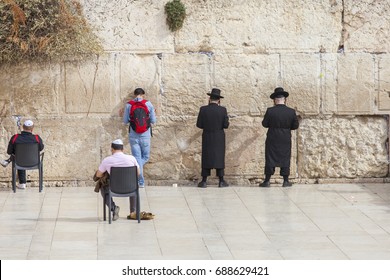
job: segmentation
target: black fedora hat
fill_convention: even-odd
[[[270,96],[270,98],[273,99],[278,98],[285,97],[285,98],[289,96],[289,93],[285,91],[284,90],[282,87],[277,87],[277,89],[276,87],[274,91]]]
[[[224,98],[224,97],[220,95],[221,90],[217,88],[213,88],[211,92],[206,94],[215,99]]]

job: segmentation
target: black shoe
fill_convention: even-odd
[[[201,188],[207,188],[207,183],[204,181],[202,181],[198,183],[198,187]]]
[[[270,187],[270,182],[269,181],[265,181],[260,184],[259,183],[259,187]]]
[[[229,185],[225,180],[221,180],[223,181],[220,181],[218,186],[221,188],[226,187],[230,186]]]
[[[292,185],[293,184],[288,181],[284,181],[282,187],[291,187]]]

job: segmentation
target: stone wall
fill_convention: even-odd
[[[47,185],[92,185],[91,178],[102,158],[109,154],[109,143],[116,138],[127,139],[127,129],[117,114],[136,87],[143,87],[156,109],[158,122],[153,128],[151,161],[145,167],[147,184],[163,185],[172,183],[191,184],[200,178],[200,163],[201,131],[194,126],[199,108],[207,102],[207,93],[213,87],[221,88],[225,97],[222,102],[231,117],[231,125],[227,132],[226,174],[230,183],[247,185],[257,183],[263,179],[265,130],[261,125],[262,116],[273,101],[268,97],[276,86],[282,86],[291,93],[287,104],[296,109],[301,117],[300,129],[293,133],[292,176],[295,182],[342,180],[386,180],[388,176],[388,145],[390,101],[390,2],[376,0],[262,0],[182,0],[187,9],[187,17],[182,29],[174,33],[170,32],[165,22],[164,7],[166,0],[82,0],[82,4],[88,21],[103,42],[105,54],[87,63],[68,62],[42,65],[29,64],[12,67],[0,66],[0,134],[0,155],[4,157],[9,138],[17,131],[14,114],[33,119],[36,124],[35,131],[45,140],[45,181]],[[10,167],[0,170],[0,182],[10,182]],[[30,178],[35,181],[37,173],[30,172]],[[125,152],[131,152],[127,144]]]

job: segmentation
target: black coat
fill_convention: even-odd
[[[279,104],[267,109],[266,113],[262,122],[262,125],[268,129],[265,147],[265,165],[269,167],[290,167],[291,149],[291,130],[295,130],[300,126],[294,109],[290,108],[283,104]]]
[[[44,149],[44,145],[42,140],[40,136],[39,135],[35,135],[30,132],[26,131],[22,131],[18,136],[14,142],[14,137],[17,135],[13,135],[10,140],[8,145],[7,152],[10,155],[15,153],[15,144],[20,143],[37,143],[37,141],[36,137],[38,137],[39,149],[39,151],[42,151]]]
[[[229,127],[229,120],[226,108],[219,105],[215,103],[210,103],[209,105],[201,107],[198,115],[196,127],[203,129],[202,140],[202,168],[213,169],[221,169],[225,167],[225,134],[224,129]]]

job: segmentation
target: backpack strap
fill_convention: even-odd
[[[144,99],[143,99],[140,101],[131,100],[127,103],[130,104],[132,107],[135,103],[139,102],[143,104],[144,106],[145,104],[147,114],[150,114],[149,109],[146,104],[147,101],[148,103],[148,100]],[[130,109],[130,113],[131,115],[131,111]]]
[[[35,135],[35,140],[36,138],[37,143],[40,143],[38,135]]]
[[[143,99],[139,101],[131,100],[129,101],[128,104],[133,105],[137,102],[142,102],[140,103],[147,104],[145,103],[149,100]]]

